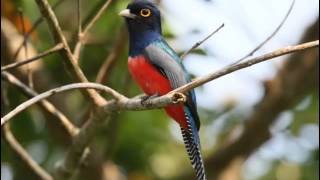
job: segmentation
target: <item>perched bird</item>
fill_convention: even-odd
[[[129,36],[129,49],[128,68],[133,78],[145,93],[150,96],[159,95],[163,95],[191,81],[190,78],[179,57],[170,47],[162,37],[161,22],[160,12],[156,5],[149,1],[143,0],[135,0],[129,4],[125,10],[121,11],[119,15],[125,17],[128,28]],[[200,123],[197,112],[195,92],[192,90],[187,95],[187,100],[185,104],[181,105],[170,105],[165,108],[166,113],[177,122],[180,126],[186,149],[196,174],[197,180],[206,180],[205,171],[200,150],[200,143],[198,131],[199,131]]]

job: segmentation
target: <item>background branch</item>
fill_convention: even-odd
[[[21,158],[22,162],[28,166],[32,172],[36,174],[40,179],[47,180],[53,180],[53,177],[40,166],[39,166],[37,162],[36,163],[28,153],[21,145],[16,139],[12,133],[10,129],[9,124],[5,124],[7,125],[3,126],[1,131],[5,140],[9,146],[18,157]]]
[[[70,136],[71,137],[77,134],[79,129],[75,126],[73,125],[71,120],[69,119],[60,111],[52,104],[48,101],[46,100],[42,100],[44,101],[40,101],[39,105],[47,112],[49,113],[57,119],[65,130],[67,131]],[[14,76],[11,74],[7,72],[1,72],[1,78],[17,88],[24,93],[27,97],[31,98],[36,96],[39,94],[19,80]]]
[[[196,43],[188,50],[183,53],[180,57],[182,59],[183,59],[194,50],[200,46],[202,44],[209,39],[215,34],[219,31],[224,27],[224,22],[223,24],[219,26],[219,27],[206,37],[202,40]]]
[[[85,76],[80,68],[77,63],[63,34],[61,28],[57,19],[51,7],[47,1],[48,0],[36,0],[37,3],[42,14],[45,18],[50,28],[49,29],[53,35],[56,44],[62,43],[64,47],[63,51],[60,51],[65,63],[67,66],[67,71],[70,72],[73,77],[79,82],[88,82],[87,78]],[[105,99],[100,96],[96,91],[92,90],[85,90],[84,93],[85,94],[92,100],[95,105],[101,105],[106,103]]]
[[[97,21],[102,15],[107,8],[108,8],[112,1],[113,0],[107,0],[98,11],[95,15],[89,22],[86,26],[83,31],[80,28],[79,31],[80,33],[78,34],[79,38],[79,39],[76,45],[73,53],[77,62],[79,59],[80,54],[81,50],[81,47],[84,42],[89,31]],[[79,26],[81,27],[81,22],[79,22]],[[80,11],[80,10],[81,9],[77,10]]]
[[[104,62],[100,69],[99,68],[98,74],[96,80],[97,83],[105,84],[106,83],[113,66],[118,58],[120,57],[121,53],[122,52],[123,52],[127,44],[127,33],[125,27],[126,26],[122,26],[119,34],[117,38],[116,37],[116,41],[114,44],[113,48]]]
[[[292,2],[286,14],[283,19],[277,27],[274,32],[269,35],[266,39],[250,52],[246,55],[238,60],[232,63],[231,65],[234,65],[239,63],[251,56],[260,49],[272,39],[280,30],[283,26],[287,20],[292,11],[293,8],[295,4],[295,0],[292,0]]]
[[[43,16],[42,16],[38,18],[34,23],[30,29],[24,36],[24,38],[22,42],[17,49],[13,56],[13,59],[16,59],[17,57],[24,45],[28,40],[30,36],[43,21],[44,20]],[[52,7],[53,10],[57,8],[63,1],[66,1],[64,0],[58,0]]]
[[[44,52],[40,53],[36,56],[25,60],[19,61],[15,61],[15,63],[10,63],[12,64],[6,65],[1,67],[1,72],[4,71],[9,70],[14,68],[19,67],[26,64],[33,62],[42,58],[49,55],[59,51],[63,49],[63,45],[61,43],[59,44],[58,44],[48,50],[47,50]]]
[[[95,89],[103,91],[108,93],[113,96],[116,100],[126,100],[126,97],[125,97],[109,87],[98,84],[92,83],[74,83],[76,84],[72,84],[56,88],[45,92],[34,97],[23,103],[22,103],[3,117],[1,119],[1,126],[3,125],[9,120],[24,110],[33,105],[49,97],[58,93],[59,93],[75,89]]]

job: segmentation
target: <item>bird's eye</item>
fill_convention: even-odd
[[[149,9],[141,9],[140,14],[142,17],[149,17],[151,14],[151,10]]]

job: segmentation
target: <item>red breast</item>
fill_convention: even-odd
[[[172,90],[169,80],[161,74],[159,70],[157,70],[143,55],[139,55],[141,56],[129,57],[128,64],[128,68],[133,78],[138,84],[143,91],[148,95],[152,95],[157,94],[162,95],[166,94]],[[186,128],[187,126],[183,106],[179,105],[171,105],[165,108],[165,109],[168,115],[178,122],[180,125]]]

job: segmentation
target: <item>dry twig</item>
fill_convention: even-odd
[[[30,29],[24,36],[24,38],[22,42],[19,46],[14,54],[12,59],[16,59],[17,57],[24,45],[28,40],[30,36],[36,29],[41,23],[44,19],[42,15],[41,17],[38,18],[34,23]],[[60,0],[56,2],[52,7],[53,10],[59,6],[63,1],[66,1],[64,0]]]
[[[101,84],[87,83],[74,83],[76,84],[72,84],[64,86],[63,86],[47,91],[32,98],[16,107],[16,108],[7,114],[2,118],[1,119],[1,126],[9,120],[27,108],[55,94],[67,91],[74,89],[95,89],[103,91],[108,93],[118,100],[126,99],[125,97],[112,89],[106,86],[100,85]]]
[[[45,18],[46,19],[49,26],[49,30],[50,30],[54,37],[55,43],[60,44],[58,43],[62,43],[64,47],[63,51],[60,51],[60,53],[64,59],[65,64],[67,65],[67,69],[73,76],[79,82],[88,82],[87,78],[86,77],[78,65],[76,60],[73,55],[67,42],[62,32],[61,28],[57,19],[52,9],[47,0],[36,0],[36,2],[42,14]],[[95,105],[102,105],[106,103],[106,100],[102,97],[95,91],[93,90],[88,89],[84,91],[81,91],[90,98]]]
[[[89,31],[107,8],[108,8],[112,1],[113,0],[107,0],[103,5],[98,11],[94,17],[90,20],[88,24],[84,29],[82,32],[81,25],[81,21],[79,24],[78,41],[75,46],[73,53],[73,54],[77,62],[79,59],[80,54],[82,45],[85,40],[87,35]],[[78,9],[78,16],[80,16],[80,6]],[[80,17],[79,20],[80,22]]]
[[[40,166],[39,166],[37,162],[36,163],[28,153],[21,145],[16,139],[12,133],[10,129],[9,124],[7,124],[2,128],[4,137],[5,140],[13,151],[21,158],[22,162],[24,162],[40,179],[45,180],[53,180],[53,177],[48,173]]]
[[[24,60],[20,61],[18,61],[14,62],[16,63],[12,63],[8,65],[6,65],[2,67],[1,68],[1,72],[10,70],[11,69],[16,68],[29,63],[33,62],[42,58],[56,52],[61,50],[62,48],[63,50],[63,45],[60,43],[56,45],[50,49],[45,51],[46,52],[43,52],[34,57]]]
[[[215,30],[210,34],[202,40],[196,43],[188,50],[181,55],[180,58],[183,59],[195,49],[197,48],[206,41],[219,31],[221,29],[224,27],[224,24],[221,25]]]
[[[65,129],[71,137],[76,135],[78,133],[79,129],[70,122],[73,122],[69,119],[60,111],[52,104],[48,101],[46,100],[44,100],[40,102],[40,106],[41,106],[48,112],[58,119],[61,124]],[[2,72],[1,74],[1,78],[6,81],[12,85],[16,87],[20,90],[26,95],[31,98],[32,97],[34,97],[38,95],[39,94],[26,85],[14,76],[11,74],[7,72]]]
[[[123,26],[120,31],[112,50],[111,51],[108,56],[99,70],[98,73],[96,80],[97,83],[105,84],[112,68],[115,62],[119,57],[121,52],[125,49],[125,45],[127,44],[127,37],[125,28]]]
[[[283,19],[277,27],[273,33],[272,33],[262,42],[255,48],[243,57],[236,61],[231,64],[230,66],[237,64],[241,62],[251,56],[260,49],[276,35],[282,27],[287,20],[292,11],[293,8],[295,3],[295,0],[292,0],[292,2],[286,14]]]
[[[203,77],[197,78],[192,82],[185,85],[174,90],[173,92],[179,92],[183,93],[188,91],[191,89],[195,88],[208,82],[241,69],[269,60],[273,58],[281,56],[295,52],[297,52],[312,48],[319,47],[319,40],[309,42],[293,46],[289,46],[282,48],[276,50],[266,54],[251,59],[239,64],[231,65],[233,66],[228,66],[216,72],[211,73]]]

